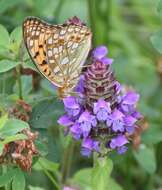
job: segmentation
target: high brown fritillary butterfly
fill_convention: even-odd
[[[72,91],[78,82],[82,69],[84,63],[88,55],[89,51],[91,47],[91,40],[92,34],[88,27],[84,25],[80,22],[76,22],[77,18],[72,19],[68,22],[64,24],[56,25],[52,25],[45,22],[37,18],[33,17],[28,17],[23,24],[23,33],[24,41],[26,45],[28,52],[40,72],[51,82],[58,87],[58,93],[61,98],[68,96]]]

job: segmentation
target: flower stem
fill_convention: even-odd
[[[74,150],[75,144],[73,140],[72,139],[68,146],[64,151],[63,159],[62,164],[62,181],[61,179],[62,184],[65,184],[68,177],[71,169],[72,161]]]
[[[92,185],[92,189],[95,190],[100,190],[102,189],[111,190],[113,189],[111,185],[110,187],[111,173],[113,168],[113,164],[111,160],[106,156],[101,157],[97,154],[99,153],[94,153],[93,162],[92,177],[91,175]]]
[[[17,80],[18,84],[19,94],[19,98],[22,99],[23,99],[22,92],[22,86],[21,75],[20,71],[21,67],[21,65],[20,65],[16,66],[16,68]]]

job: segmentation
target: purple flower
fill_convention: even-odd
[[[78,140],[81,138],[82,132],[81,128],[79,123],[75,123],[74,125],[70,127],[70,131],[75,139]]]
[[[123,96],[123,101],[122,99],[123,104],[129,105],[133,105],[137,103],[139,99],[139,94],[138,94],[134,92],[128,92],[127,94]]]
[[[64,98],[63,100],[65,108],[65,109],[67,112],[69,116],[77,116],[80,112],[81,109],[79,103],[77,101],[76,97],[75,97],[69,96],[71,97]]]
[[[107,65],[111,65],[113,63],[113,59],[111,58],[104,57],[100,59],[101,62]]]
[[[107,122],[106,122],[108,127],[109,127],[111,126],[113,131],[115,132],[120,131],[120,132],[124,132],[124,126],[123,117],[124,117],[123,113],[118,110],[115,110],[110,116],[107,120]]]
[[[82,155],[87,156],[89,157],[92,151],[94,150],[98,152],[99,152],[100,148],[99,147],[99,142],[97,141],[95,141],[88,137],[89,138],[84,139],[82,143],[82,150],[81,151]]]
[[[110,143],[110,147],[113,149],[120,147],[128,143],[128,142],[127,138],[123,135],[118,135],[118,136],[112,139]]]
[[[93,109],[94,115],[95,113],[98,120],[99,121],[106,121],[108,117],[108,116],[111,112],[110,103],[103,101],[105,100],[99,99],[97,103],[94,103],[94,107]]]
[[[58,121],[59,124],[64,126],[68,127],[73,124],[73,122],[68,115],[64,115],[60,117]]]
[[[75,89],[76,92],[83,94],[84,92],[84,82],[85,78],[84,80],[84,75],[81,75],[78,83]]]
[[[97,59],[100,59],[106,56],[108,52],[108,50],[106,46],[100,46],[96,48],[93,50],[93,57]]]
[[[66,186],[62,189],[65,190],[76,190],[76,189]]]
[[[84,138],[88,136],[91,130],[91,128],[96,126],[97,124],[97,122],[94,116],[89,113],[88,111],[84,111],[80,116],[78,120],[78,123],[80,123],[80,127],[82,131],[83,135]]]
[[[91,63],[87,69],[87,70],[83,72],[77,85],[74,90],[77,94],[76,98],[72,96],[63,99],[64,106],[66,114],[59,119],[58,122],[60,125],[64,125],[67,132],[71,134],[75,140],[82,140],[81,151],[82,155],[89,157],[93,151],[99,152],[103,155],[108,152],[105,148],[114,149],[120,154],[124,153],[128,150],[126,144],[130,142],[126,134],[131,135],[135,132],[136,124],[137,121],[142,118],[142,115],[136,111],[136,105],[139,99],[139,94],[132,91],[128,92],[122,90],[122,85],[115,79],[115,75],[111,69],[111,65],[113,61],[113,59],[106,57],[108,53],[108,50],[106,46],[100,46],[93,50],[91,58]],[[79,19],[75,18],[69,22],[79,23]],[[107,144],[104,144],[106,140]]]
[[[124,118],[124,123],[126,126],[130,126],[134,125],[137,120],[137,119],[131,116],[127,116],[125,117]]]
[[[126,146],[120,146],[122,147],[118,147],[117,150],[118,154],[124,154],[128,149],[128,147]]]

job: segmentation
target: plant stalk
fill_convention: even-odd
[[[61,183],[64,184],[65,184],[67,179],[69,176],[71,170],[72,162],[73,155],[74,151],[75,144],[73,140],[71,140],[70,144],[68,146],[64,151],[63,159],[62,164],[62,176]]]

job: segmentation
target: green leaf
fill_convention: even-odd
[[[16,27],[12,32],[10,36],[10,48],[14,53],[18,54],[19,50],[22,40],[22,27],[20,26],[18,27]]]
[[[6,172],[6,173],[1,176],[0,177],[0,187],[2,187],[8,184],[9,183],[10,183],[13,178],[15,173],[13,172],[16,170],[10,170]]]
[[[106,157],[103,157],[95,159],[95,161],[94,165],[95,165],[92,171],[92,189],[95,190],[102,190],[100,189],[107,190],[111,190],[114,188],[112,187],[111,187],[109,183],[110,183],[110,176],[113,166],[113,164],[111,160]]]
[[[8,119],[8,114],[6,114],[1,117],[0,118],[0,131],[4,126],[4,125]]]
[[[112,190],[123,190],[123,189],[118,183],[117,184],[115,180],[111,178],[109,182],[109,186],[112,187]]]
[[[36,146],[40,155],[42,156],[46,156],[48,153],[48,149],[46,144],[45,143],[38,140],[36,140],[35,143]]]
[[[25,96],[29,94],[32,90],[32,76],[21,76],[22,86],[22,95]],[[19,90],[18,91],[19,86],[18,88],[18,84],[17,81],[14,87],[14,92],[18,94]]]
[[[24,68],[28,68],[33,70],[37,72],[39,72],[35,65],[34,64],[31,60],[26,60],[25,62],[24,60],[23,67]]]
[[[1,48],[4,47],[2,48],[7,48],[9,45],[10,41],[9,34],[5,27],[2,25],[0,25],[0,44]]]
[[[12,69],[18,65],[19,64],[21,63],[19,62],[8,60],[7,59],[5,60],[6,59],[0,61],[0,73],[8,71],[11,69]]]
[[[162,14],[162,0],[160,0],[158,6],[157,10],[161,16]]]
[[[85,168],[87,169],[82,169],[75,173],[75,176],[74,174],[73,179],[74,183],[75,183],[81,187],[81,189],[88,190],[92,190],[91,185],[92,172],[92,168]]]
[[[138,151],[135,151],[134,154],[136,159],[143,169],[145,169],[149,174],[153,174],[156,170],[156,162],[154,150],[145,146],[146,145],[141,145]]]
[[[15,119],[9,119],[5,124],[5,125],[1,131],[0,136],[3,138],[14,135],[19,132],[26,128],[30,128],[29,127],[28,123],[25,122],[21,120]]]
[[[15,171],[15,175],[13,179],[12,185],[12,189],[15,190],[24,190],[25,188],[25,178],[23,173],[20,169],[16,169]]]
[[[44,188],[31,186],[29,184],[28,188],[29,186],[29,190],[44,190]]]
[[[162,127],[156,124],[152,123],[150,123],[150,127],[142,134],[142,142],[144,142],[146,144],[156,144],[160,142],[162,142],[162,134],[161,130],[162,132]]]
[[[162,29],[152,35],[150,39],[153,46],[158,52],[162,54],[162,42],[161,44],[162,38]]]
[[[45,100],[40,102],[36,104],[32,110],[31,119],[30,117],[30,122],[29,122],[32,127],[37,128],[47,128],[53,125],[59,125],[57,124],[57,120],[64,112],[62,102],[57,99],[55,98],[56,99],[49,100]]]
[[[47,158],[40,157],[39,159],[34,166],[35,169],[37,170],[41,170],[45,169],[50,171],[53,172],[57,170],[59,166],[59,164],[46,159]]]
[[[27,139],[27,136],[23,134],[15,134],[17,135],[10,136],[6,138],[4,138],[6,139],[1,142],[4,144],[6,144],[14,141],[19,140]]]
[[[0,13],[2,14],[3,13],[8,9],[13,7],[17,5],[21,2],[23,1],[21,0],[13,0],[15,1],[7,0],[1,0],[0,3]]]

